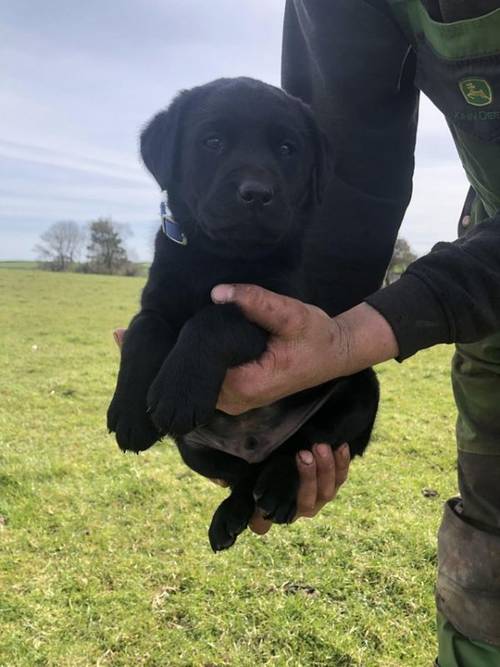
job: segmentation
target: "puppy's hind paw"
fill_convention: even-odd
[[[257,480],[254,491],[254,497],[256,506],[263,514],[265,518],[279,524],[290,523],[294,519],[297,509],[297,497],[299,482],[298,474],[294,459],[286,457],[278,457],[268,463]]]
[[[241,496],[230,496],[223,501],[216,511],[214,515],[208,532],[210,544],[214,552],[217,552],[231,547],[235,542],[238,536],[246,529],[254,511],[254,503],[250,495],[244,498]]]

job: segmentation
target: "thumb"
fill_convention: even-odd
[[[278,294],[255,285],[243,284],[221,284],[214,287],[211,292],[212,301],[217,304],[228,303],[235,303],[240,307],[247,319],[257,324],[272,334],[283,336],[293,335],[304,326],[307,314],[305,305],[298,300]]]

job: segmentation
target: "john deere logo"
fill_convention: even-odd
[[[481,107],[491,104],[493,98],[493,94],[489,84],[485,79],[472,78],[463,80],[459,83],[460,89],[464,97],[469,104],[474,106]]]

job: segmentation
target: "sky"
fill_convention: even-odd
[[[34,258],[33,249],[41,233],[57,220],[74,220],[82,224],[103,215],[128,225],[132,234],[127,242],[136,259],[149,260],[152,256],[152,242],[158,223],[159,191],[141,163],[138,154],[138,137],[142,126],[155,112],[167,105],[177,91],[223,76],[249,75],[279,86],[281,31],[284,0],[211,0],[87,0],[81,3],[74,0],[0,0],[0,72],[0,260]],[[467,184],[448,130],[442,116],[425,98],[421,104],[413,199],[400,232],[419,255],[428,251],[436,241],[453,239]]]

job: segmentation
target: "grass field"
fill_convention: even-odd
[[[265,538],[245,533],[234,549],[214,556],[205,535],[212,511],[226,493],[185,468],[168,441],[139,456],[121,454],[105,430],[105,410],[113,389],[119,355],[110,336],[113,327],[126,324],[137,305],[143,278],[120,278],[5,269],[0,271],[0,659],[1,667],[158,666],[208,667],[241,666],[417,667],[430,665],[435,655],[433,593],[437,530],[443,501],[456,491],[453,432],[454,412],[448,379],[450,350],[444,347],[423,353],[400,366],[394,362],[379,368],[383,398],[374,440],[365,459],[352,464],[350,478],[338,498],[315,519],[273,529]],[[425,498],[423,489],[433,489],[440,495]]]

